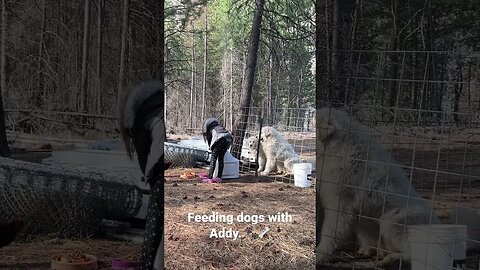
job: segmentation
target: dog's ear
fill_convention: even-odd
[[[319,127],[319,131],[317,137],[319,140],[323,141],[336,131],[341,129],[339,119],[336,118],[340,115],[336,113],[335,109],[329,108],[323,108],[318,111],[317,116],[317,122]]]
[[[249,138],[250,136],[249,132],[245,132],[245,137],[244,135],[245,138]]]

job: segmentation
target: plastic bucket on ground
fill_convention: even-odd
[[[411,269],[416,270],[465,270],[467,226],[463,225],[431,224],[433,225],[413,225],[408,227],[409,230],[408,239],[410,247]]]
[[[229,179],[235,179],[239,178],[239,160],[234,157],[233,156],[229,151],[227,151],[224,158],[224,167],[222,175],[222,180]],[[217,177],[218,173],[219,162],[217,160],[214,172],[214,177]]]
[[[312,168],[312,164],[310,163],[297,163],[293,165],[294,182],[295,186],[308,188],[312,185],[310,180],[307,179],[307,175],[311,174]]]

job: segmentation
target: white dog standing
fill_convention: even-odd
[[[358,122],[350,118],[344,112],[329,108],[323,108],[317,111],[317,116],[321,130],[317,135],[320,147],[318,156],[320,167],[320,195],[324,217],[323,224],[317,224],[321,229],[321,238],[317,250],[317,264],[325,262],[332,258],[333,253],[344,241],[348,241],[352,231],[356,234],[359,245],[358,253],[364,255],[372,255],[373,248],[380,247],[378,255],[382,260],[379,266],[386,266],[402,258],[408,260],[409,250],[405,225],[424,224],[436,224],[440,222],[429,205],[421,197],[410,184],[403,169],[391,159],[389,163],[389,154],[374,138],[367,128]],[[478,224],[478,216],[462,211],[458,216],[457,224]],[[469,235],[469,239],[480,239],[477,232],[476,235]],[[382,250],[393,252],[386,255]],[[359,219],[359,215],[370,218],[363,218]]]
[[[296,154],[293,148],[282,134],[272,127],[266,126],[262,128],[261,135],[261,140],[259,154],[259,161],[258,159],[259,166],[258,173],[262,175],[267,175],[274,171],[287,175],[293,173],[293,164],[302,162],[298,154]],[[250,150],[255,154],[257,149],[258,141],[258,136],[253,136],[248,138]]]

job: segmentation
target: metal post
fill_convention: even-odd
[[[258,181],[258,171],[259,165],[258,161],[260,148],[261,144],[261,137],[263,121],[262,115],[259,115],[259,131],[257,145],[257,150],[255,162],[256,164],[255,175],[255,177]]]

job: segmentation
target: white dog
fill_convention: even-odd
[[[317,264],[325,262],[332,258],[333,252],[355,232],[359,245],[358,253],[362,255],[372,255],[373,248],[379,247],[378,255],[382,260],[379,266],[386,266],[402,258],[409,259],[406,225],[423,224],[436,224],[440,222],[429,205],[421,197],[410,184],[404,171],[396,162],[390,159],[387,152],[374,138],[366,127],[351,118],[344,112],[329,108],[322,108],[316,112],[320,130],[317,134],[318,159],[320,180],[319,191],[324,217],[323,224],[317,224],[321,229],[321,237],[317,250]],[[462,210],[457,219],[457,224],[478,224],[479,216]],[[478,232],[474,236],[470,231],[469,239],[480,239]],[[386,255],[384,251],[394,252]]]
[[[259,173],[263,172],[265,169],[265,167],[267,160],[265,153],[261,144],[260,145],[258,156],[258,161],[259,167],[257,171]],[[258,140],[258,135],[254,136],[252,136],[247,139],[249,147],[250,153],[255,156],[257,156],[257,150],[259,141]],[[284,169],[283,162],[275,162],[275,168],[270,171],[273,172],[284,173]],[[260,143],[264,143],[262,138]]]
[[[287,175],[293,173],[293,164],[302,162],[298,154],[296,154],[293,148],[284,137],[282,134],[272,127],[266,126],[262,128],[260,141],[259,158],[258,162],[259,164],[258,173],[262,175],[267,175],[275,171]],[[256,154],[258,142],[258,136],[253,136],[249,138],[249,147],[252,153]]]

